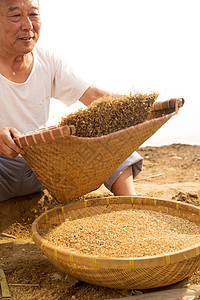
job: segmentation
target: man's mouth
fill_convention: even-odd
[[[35,37],[22,37],[19,39],[29,41],[33,39]]]

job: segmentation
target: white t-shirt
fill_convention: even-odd
[[[23,83],[17,83],[10,81],[0,74],[0,127],[14,127],[22,133],[25,133],[36,130],[40,128],[45,127],[49,117],[50,99],[52,97],[60,100],[68,106],[77,102],[90,85],[84,81],[73,73],[71,69],[67,63],[53,54],[39,47],[37,47],[33,50],[34,62],[33,68],[27,80]]]

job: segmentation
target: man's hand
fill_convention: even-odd
[[[24,154],[23,150],[18,147],[15,143],[13,139],[13,138],[22,136],[21,135],[21,133],[17,130],[14,128],[4,127],[0,127],[0,155],[5,156],[10,158],[14,158],[19,154]]]

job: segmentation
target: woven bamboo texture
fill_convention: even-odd
[[[152,112],[149,116],[147,121],[132,127],[127,128],[104,136],[91,138],[85,137],[78,137],[73,135],[74,126],[69,126],[59,127],[41,131],[33,132],[14,140],[25,152],[24,157],[43,185],[56,200],[60,203],[67,203],[92,191],[100,187],[105,181],[118,167],[127,158],[136,150],[174,115],[178,112],[178,108],[184,104],[184,99],[173,99],[168,101],[155,103]]]
[[[172,252],[167,255],[163,255],[140,257],[127,257],[121,258],[105,257],[101,257],[89,255],[84,255],[62,248],[50,243],[42,237],[43,230],[49,230],[53,226],[61,224],[67,217],[73,220],[99,214],[110,212],[115,210],[142,209],[163,212],[175,216],[187,219],[199,225],[200,221],[200,209],[192,205],[171,200],[171,201],[153,198],[139,197],[116,197],[105,197],[75,202],[69,204],[62,207],[57,207],[50,210],[38,217],[32,225],[32,231],[33,241],[40,247],[47,258],[58,268],[67,274],[71,275],[80,280],[93,284],[112,288],[123,289],[146,289],[160,287],[176,283],[186,278],[196,271],[200,265],[200,243],[194,246],[177,252]]]

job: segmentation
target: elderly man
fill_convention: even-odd
[[[0,201],[19,196],[37,192],[44,188],[21,155],[23,151],[14,143],[13,138],[30,131],[33,131],[45,126],[49,116],[50,98],[52,97],[60,100],[68,106],[79,100],[86,106],[96,99],[110,93],[90,85],[74,74],[67,63],[62,59],[58,57],[46,50],[38,47],[36,45],[40,35],[41,21],[39,7],[39,0],[0,0],[0,108]],[[116,195],[134,195],[135,193],[133,182],[133,178],[141,171],[143,160],[135,151],[108,179],[104,184]]]

